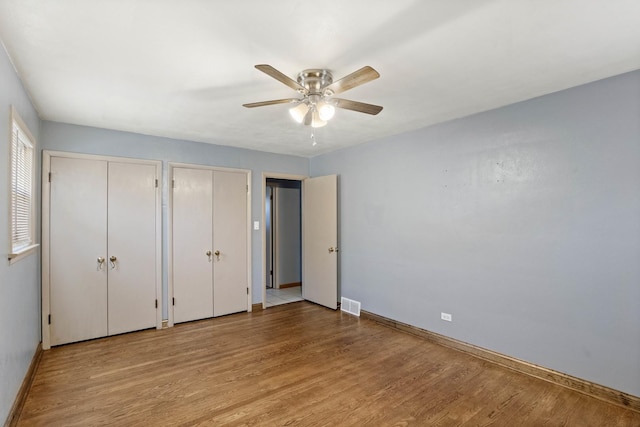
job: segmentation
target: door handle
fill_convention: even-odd
[[[111,268],[112,270],[116,268],[116,265],[117,257],[112,255],[109,259],[111,266]]]
[[[105,258],[103,257],[98,257],[97,260],[97,271],[101,271],[103,267],[104,261],[105,263]]]
[[[219,250],[216,250],[214,253],[217,259],[217,261],[219,261],[219,257],[221,253]]]
[[[337,251],[339,251],[337,247],[333,248],[335,247],[331,247],[328,249],[329,253],[339,252]]]
[[[209,249],[206,253],[206,254],[208,257],[208,261],[211,262],[212,258],[211,259],[212,253]]]

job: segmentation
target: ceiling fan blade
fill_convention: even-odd
[[[376,79],[381,76],[376,70],[369,66],[366,66],[358,70],[327,86],[324,90],[331,90],[334,94],[338,94]]]
[[[265,64],[259,64],[254,67],[275,79],[283,83],[293,89],[298,91],[302,93],[306,93],[306,89],[301,85],[297,82],[269,65]]]
[[[336,107],[364,113],[373,115],[377,115],[384,108],[381,106],[354,101],[343,99],[335,98],[331,98],[332,101]]]
[[[288,103],[292,103],[300,101],[300,99],[294,98],[289,98],[287,99],[283,99],[266,101],[244,104],[243,105],[244,107],[251,108],[272,105]]]

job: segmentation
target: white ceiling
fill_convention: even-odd
[[[0,36],[42,119],[310,157],[330,151],[516,102],[640,68],[640,0],[327,0],[320,2],[305,0],[246,0],[224,1],[190,0],[0,0]],[[292,78],[305,68],[328,68],[336,80],[368,64],[380,72],[381,78],[339,95],[344,98],[385,106],[377,117],[340,109],[326,127],[316,130],[317,147],[310,145],[310,128],[296,123],[288,116],[286,104],[249,109],[241,107],[245,103],[296,96],[295,91],[253,68],[258,64],[268,63]]]

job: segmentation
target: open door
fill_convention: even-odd
[[[337,310],[337,200],[337,175],[329,175],[320,177],[304,179],[303,184],[303,190],[302,194],[303,202],[302,217],[303,227],[303,278],[302,295],[304,299]]]

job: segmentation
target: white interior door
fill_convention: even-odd
[[[213,216],[213,246],[214,250],[213,265],[213,291],[214,317],[247,310],[248,301],[247,262],[247,174],[240,172],[214,171],[213,176],[214,199]]]
[[[181,168],[173,168],[174,183],[172,207],[173,272],[174,318],[175,323],[211,317],[213,316],[213,273],[212,264],[214,259],[212,241],[213,172],[209,170]]]
[[[50,229],[49,271],[51,328],[51,344],[56,345],[105,336],[108,334],[107,311],[107,161],[59,157],[52,157],[50,164],[51,179],[50,196]]]
[[[155,185],[156,175],[156,165],[110,162],[108,168],[108,252],[107,256],[108,274],[108,329],[109,335],[154,327],[156,323],[156,204],[157,191]]]
[[[303,230],[303,279],[302,294],[304,299],[333,309],[337,309],[337,175],[322,176],[303,180],[303,208],[302,212]]]

